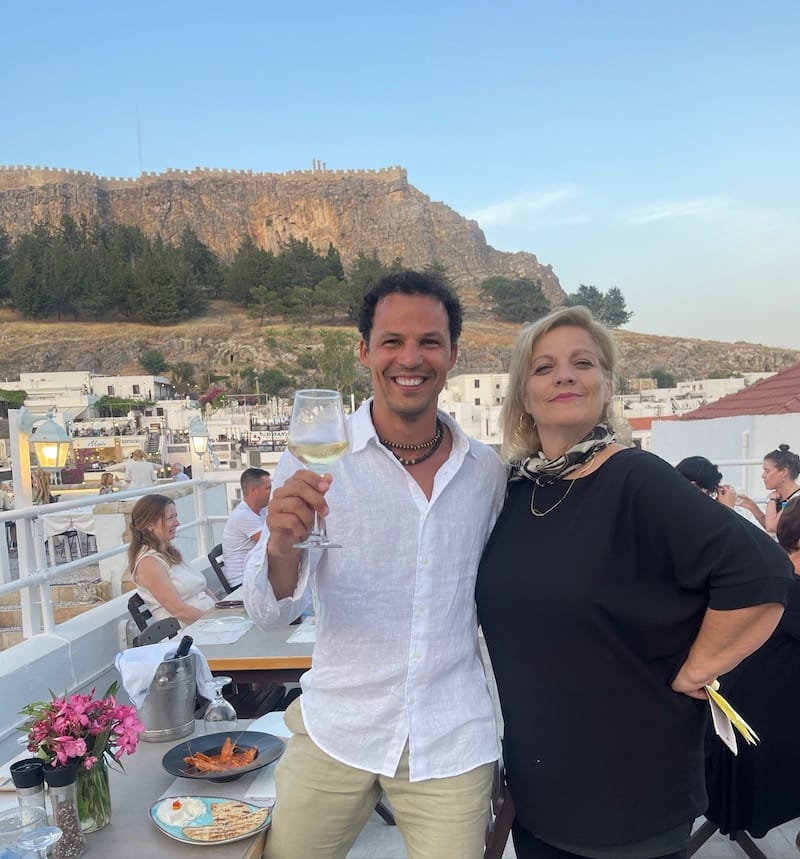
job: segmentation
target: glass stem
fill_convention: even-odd
[[[322,540],[327,540],[327,535],[326,531],[325,518],[319,515],[315,509],[314,514],[314,524],[312,533],[314,536],[322,538]]]

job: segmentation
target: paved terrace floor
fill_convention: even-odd
[[[402,838],[396,827],[387,826],[375,813],[370,819],[358,840],[348,855],[348,859],[403,859],[407,856]],[[795,840],[800,830],[800,818],[770,831],[765,838],[754,841],[768,859],[798,859],[800,853],[795,845]],[[743,859],[746,855],[736,842],[730,841],[728,837],[715,833],[694,856],[694,859]],[[517,859],[509,837],[509,842],[503,854],[504,859]],[[698,827],[704,820],[700,819],[697,823]]]

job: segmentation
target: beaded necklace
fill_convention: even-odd
[[[416,465],[430,458],[438,449],[442,442],[444,435],[443,426],[439,418],[436,419],[436,433],[432,439],[425,443],[411,445],[395,444],[378,436],[380,443],[389,450],[398,461],[405,467]],[[425,453],[413,459],[408,459],[404,457],[392,448],[410,451],[428,449]]]

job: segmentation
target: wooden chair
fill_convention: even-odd
[[[497,762],[491,800],[492,814],[486,837],[486,843],[484,859],[501,859],[510,834],[512,825],[515,818],[515,808],[509,791],[505,781],[505,773],[502,758]]]
[[[235,589],[229,582],[224,572],[224,560],[222,557],[222,543],[215,546],[208,554],[208,559],[218,578],[223,587],[226,594],[229,594]]]

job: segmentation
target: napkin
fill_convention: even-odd
[[[159,643],[132,648],[119,652],[115,659],[115,665],[121,677],[122,683],[133,705],[138,709],[143,703],[156,672],[162,661],[168,656],[174,655],[177,644],[173,641]],[[204,697],[210,700],[215,697],[215,686],[205,655],[193,645],[189,652],[195,656],[194,662],[197,691]]]
[[[287,639],[287,643],[315,643],[316,637],[316,617],[308,617],[303,619],[302,623],[298,626],[295,632]]]
[[[231,625],[226,629],[226,622],[229,618],[202,618],[183,630],[183,633],[191,635],[196,643],[202,645],[213,645],[230,644],[239,640],[252,626],[253,622],[239,616],[230,617]]]

